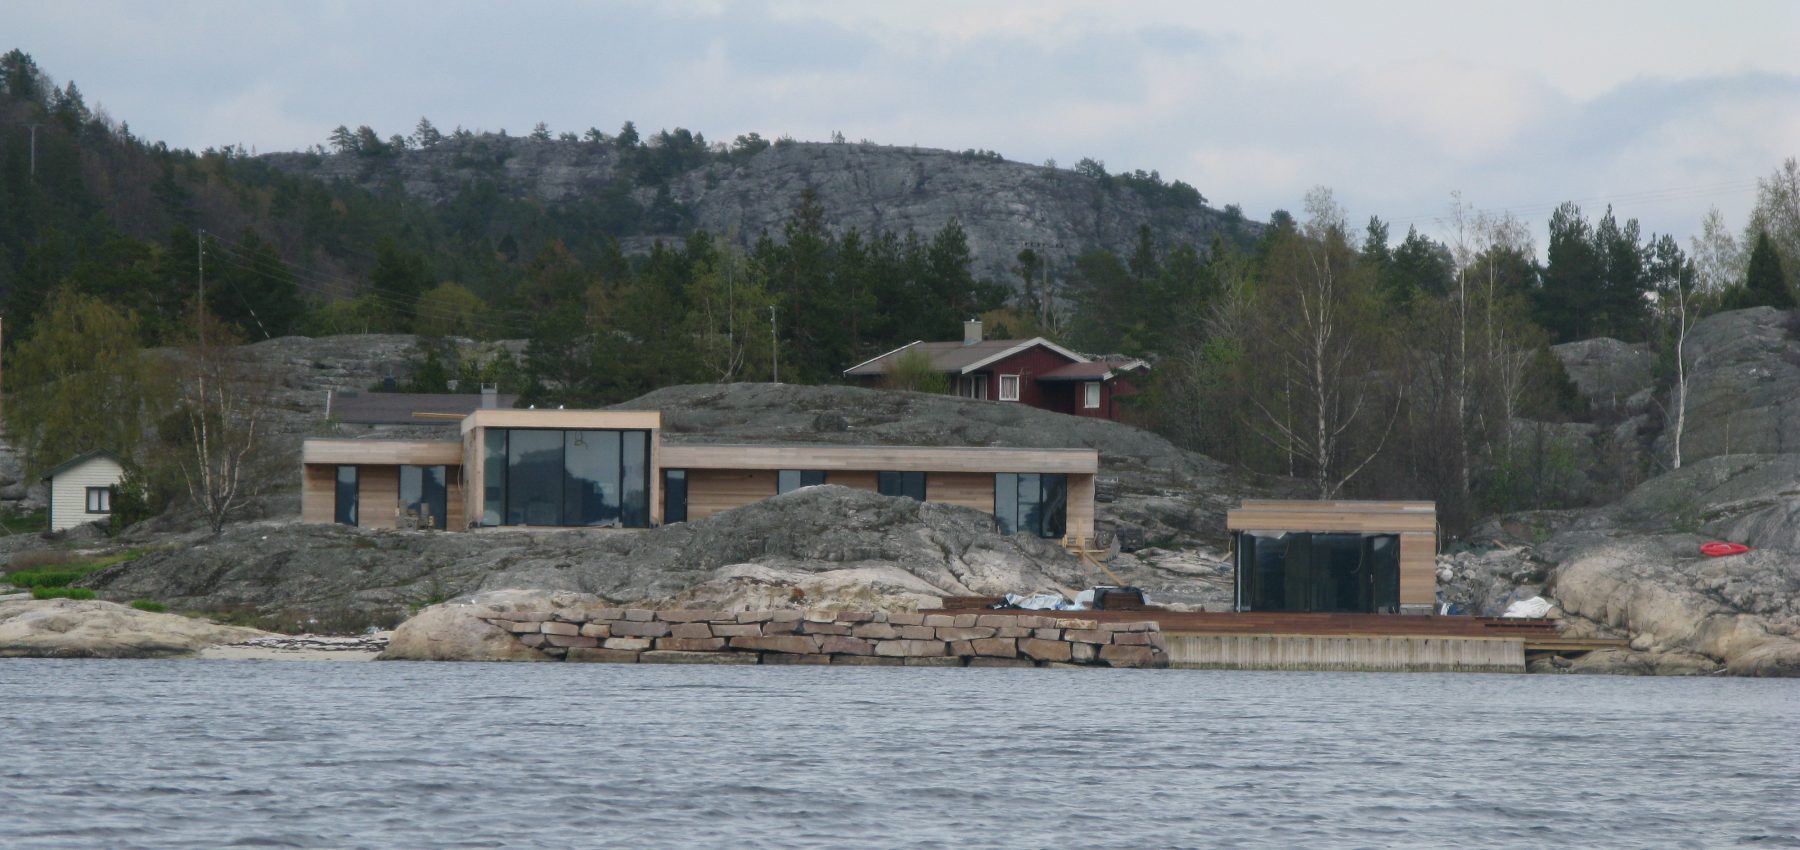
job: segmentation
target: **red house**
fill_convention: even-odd
[[[964,340],[939,342],[917,341],[846,369],[843,374],[868,387],[883,384],[892,365],[909,352],[924,352],[934,369],[949,378],[950,392],[963,397],[1021,404],[1067,414],[1117,420],[1121,417],[1117,400],[1138,391],[1128,376],[1148,367],[1142,360],[1122,357],[1089,358],[1040,337],[1024,340],[983,340],[981,321],[966,321]]]

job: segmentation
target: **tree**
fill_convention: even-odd
[[[926,352],[915,348],[907,351],[895,358],[885,377],[884,384],[888,389],[942,394],[948,392],[949,384],[947,376],[940,372],[932,365],[931,358]]]
[[[1734,307],[1768,306],[1783,310],[1789,310],[1795,308],[1795,300],[1788,286],[1780,258],[1772,241],[1766,232],[1758,232],[1750,254],[1742,295],[1734,301]]]
[[[420,335],[476,337],[481,335],[488,310],[487,304],[475,293],[458,283],[446,281],[427,291],[418,298],[414,331]]]
[[[540,121],[535,125],[533,130],[530,135],[530,138],[537,141],[548,141],[552,140],[552,135],[546,122]]]
[[[1599,283],[1603,276],[1602,260],[1596,251],[1593,231],[1576,203],[1566,201],[1553,212],[1549,222],[1549,239],[1546,255],[1547,262],[1533,302],[1538,323],[1550,332],[1553,342],[1567,342],[1593,336],[1602,325]]]
[[[358,135],[344,125],[340,125],[330,134],[329,142],[334,151],[339,154],[347,154],[360,152],[360,145]]]
[[[1671,453],[1670,468],[1680,469],[1683,463],[1682,452],[1689,390],[1688,381],[1690,367],[1686,342],[1704,296],[1697,288],[1694,264],[1688,261],[1672,236],[1665,236],[1652,241],[1650,275],[1658,296],[1657,303],[1664,328],[1664,346],[1673,362],[1670,401],[1664,416],[1669,432]]]
[[[1744,243],[1752,243],[1755,234],[1766,234],[1786,276],[1786,282],[1790,291],[1800,290],[1800,159],[1790,157],[1769,176],[1758,180],[1758,196],[1746,226]]]
[[[626,121],[622,126],[620,131],[614,140],[615,145],[622,150],[632,150],[638,148],[640,144],[640,137],[633,121]]]
[[[1310,476],[1317,498],[1332,499],[1381,453],[1395,417],[1388,415],[1377,433],[1363,426],[1379,421],[1383,387],[1377,379],[1385,341],[1372,286],[1351,245],[1344,215],[1327,188],[1317,187],[1306,196],[1308,219],[1299,230],[1279,233],[1269,257],[1257,329],[1251,340],[1251,360],[1267,372],[1268,391],[1252,396],[1264,436],[1290,458],[1292,471]]]
[[[178,367],[180,375],[177,403],[181,431],[176,461],[191,500],[216,535],[230,515],[245,504],[264,481],[274,480],[273,471],[262,468],[279,459],[264,451],[265,422],[272,405],[270,379],[247,362],[231,329],[208,318],[200,321],[195,337],[183,346]]]
[[[139,348],[139,333],[135,316],[65,286],[50,295],[44,313],[9,358],[7,381],[12,394],[6,408],[9,434],[24,453],[27,481],[68,458],[87,451],[107,449],[129,459],[137,455],[147,429],[167,399],[166,370],[155,367]]]
[[[420,149],[429,149],[435,147],[443,141],[443,135],[427,118],[422,116],[417,125],[411,139],[414,145]]]
[[[395,239],[389,237],[382,240],[377,249],[376,263],[370,274],[370,293],[392,310],[392,326],[396,331],[405,332],[410,330],[416,313],[416,301],[431,283],[431,276],[421,256],[401,248]]]
[[[1698,292],[1716,295],[1734,286],[1743,278],[1748,259],[1738,242],[1726,226],[1723,216],[1717,207],[1711,207],[1703,219],[1701,234],[1690,237],[1689,250],[1695,270],[1694,286]]]

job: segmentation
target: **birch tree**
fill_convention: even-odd
[[[1379,321],[1371,278],[1358,264],[1344,213],[1328,189],[1319,186],[1306,196],[1307,220],[1298,231],[1280,236],[1270,255],[1258,316],[1259,326],[1251,341],[1254,359],[1275,376],[1275,392],[1252,394],[1264,437],[1305,466],[1320,499],[1332,499],[1381,452],[1398,412],[1398,387],[1394,387],[1395,407],[1388,413],[1381,371],[1385,327]],[[1271,405],[1271,396],[1279,396],[1283,401]]]
[[[202,318],[200,332],[181,352],[176,400],[183,432],[176,461],[191,500],[214,533],[220,532],[227,518],[248,501],[268,478],[264,448],[273,381],[245,361],[230,330]]]

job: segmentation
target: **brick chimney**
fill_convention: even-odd
[[[481,409],[493,409],[497,408],[497,384],[481,384]]]
[[[982,322],[978,319],[971,319],[964,322],[964,336],[963,343],[965,346],[980,343],[983,339],[983,329]]]

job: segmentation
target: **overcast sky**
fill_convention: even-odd
[[[748,131],[822,141],[838,130],[854,141],[997,150],[1011,160],[1070,164],[1087,155],[1115,170],[1142,168],[1193,184],[1216,206],[1234,202],[1259,220],[1278,207],[1296,211],[1310,186],[1330,185],[1358,223],[1370,215],[1435,231],[1453,190],[1479,209],[1510,210],[1531,221],[1541,250],[1549,208],[1576,199],[1596,217],[1608,202],[1649,230],[1687,236],[1714,204],[1739,228],[1753,202],[1755,181],[1800,152],[1800,2],[1505,2],[1472,12],[1460,3],[1245,3],[865,2],[679,3],[244,2],[0,0],[0,50],[16,46],[144,137],[191,149],[237,143],[266,152],[321,144],[334,126],[368,124],[385,135],[410,132],[422,114],[439,126],[524,132],[543,120],[554,130],[687,127],[721,142]]]

